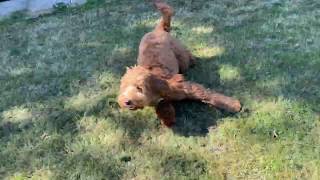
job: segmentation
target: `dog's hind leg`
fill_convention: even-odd
[[[184,73],[190,67],[194,66],[195,64],[196,59],[195,58],[189,50],[184,46],[176,39],[172,39],[170,43],[171,48],[173,51],[177,60],[178,60],[179,65],[179,69],[180,73]]]

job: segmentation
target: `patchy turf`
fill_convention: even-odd
[[[227,114],[198,103],[184,102],[177,104],[178,120],[177,126],[172,129],[161,128],[152,109],[148,108],[136,112],[120,111],[115,101],[120,78],[126,66],[133,65],[136,60],[138,43],[143,34],[151,30],[159,17],[148,1],[114,0],[92,1],[79,8],[60,10],[53,14],[33,19],[25,19],[16,16],[0,23],[0,179],[11,179],[212,179],[320,179],[320,52],[320,3],[316,0],[283,0],[263,1],[253,0],[197,1],[169,0],[176,10],[176,15],[173,22],[173,34],[184,42],[199,59],[197,66],[188,72],[187,78],[241,99],[244,105],[244,111],[236,115]]]

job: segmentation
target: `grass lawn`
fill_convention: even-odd
[[[147,0],[100,0],[92,1],[81,7],[70,9],[58,8],[56,13],[32,19],[17,15],[0,23],[0,179],[116,179],[260,179],[320,179],[320,2],[316,0],[168,0],[175,9],[172,34],[182,41],[199,59],[196,66],[187,73],[187,79],[201,83],[208,87],[240,99],[244,105],[244,110],[235,116],[195,102],[177,102],[177,125],[171,129],[161,127],[152,108],[132,112],[120,110],[116,102],[119,80],[126,67],[135,64],[139,42],[142,36],[153,28],[158,20],[159,15]]]

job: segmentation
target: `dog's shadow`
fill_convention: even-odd
[[[176,125],[172,128],[174,132],[183,136],[204,136],[208,133],[210,128],[215,128],[218,120],[228,116],[233,116],[233,114],[211,107],[206,104],[200,102],[190,101],[182,101],[176,102],[174,104],[176,111]],[[189,70],[185,76],[187,80],[196,82],[201,84],[208,88],[215,90],[221,90],[220,83],[220,77],[218,72],[219,68],[217,64],[207,59],[205,60],[201,59],[195,66]]]
[[[177,102],[174,104],[176,111],[176,122],[175,126],[173,126],[172,130],[176,133],[180,135],[188,137],[189,136],[205,136],[209,131],[209,129],[215,127],[219,118],[223,117],[223,113],[218,110],[216,110],[213,108],[199,102],[189,101],[180,101],[182,102]]]

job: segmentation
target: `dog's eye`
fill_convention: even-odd
[[[141,87],[137,86],[136,87],[139,92],[142,92],[143,91]]]

